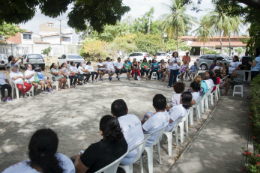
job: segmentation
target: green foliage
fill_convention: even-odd
[[[229,53],[230,52],[230,48],[226,48],[224,51],[224,52]]]
[[[236,53],[237,51],[239,58],[241,53],[242,54],[244,51],[245,50],[241,47],[239,47],[235,49],[234,49]]]
[[[50,51],[51,53],[52,48],[50,47],[47,48],[42,50],[42,54],[49,56]]]
[[[177,51],[177,41],[172,39],[170,40],[165,43],[165,49],[168,50]],[[184,51],[190,51],[191,49],[192,48],[185,43],[180,43],[180,45],[179,45],[181,50]]]
[[[11,36],[15,36],[16,34],[16,33],[20,32],[22,33],[26,31],[24,29],[20,29],[19,26],[11,24],[4,23],[1,25],[0,23],[0,36],[4,36],[6,39],[10,37]]]
[[[220,52],[216,50],[209,48],[208,48],[204,47],[206,48],[202,48],[200,49],[205,51],[205,54],[220,54]]]
[[[135,45],[134,38],[137,36],[132,34],[131,34],[129,35],[116,37],[113,42],[109,46],[109,48],[118,52],[121,51],[128,54],[128,53],[133,52],[136,50],[137,50],[137,46]]]

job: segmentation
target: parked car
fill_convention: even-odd
[[[198,65],[202,70],[206,70],[209,69],[210,65],[213,64],[213,60],[217,60],[215,61],[225,63],[230,63],[233,61],[231,60],[230,60],[228,56],[220,54],[206,54],[199,56],[199,57],[196,61]]]
[[[4,54],[0,54],[0,68],[4,68],[6,70],[9,66],[10,68],[9,62],[8,64],[8,59],[7,55]]]
[[[131,63],[135,57],[137,61],[143,61],[144,57],[145,59],[146,57],[147,61],[152,60],[152,57],[148,54],[150,53],[144,52],[133,52],[135,53],[131,53],[129,56]]]
[[[167,54],[163,52],[159,52],[155,54],[155,58],[157,62],[159,62],[163,59],[166,63],[168,59],[168,58]]]
[[[69,69],[70,65],[71,62],[75,62],[76,66],[79,63],[83,63],[82,67],[83,66],[84,68],[86,64],[86,62],[80,55],[76,54],[63,54],[62,56],[58,58],[58,62],[57,64],[59,68],[62,64],[63,63],[67,63],[67,66]]]
[[[31,64],[33,69],[38,66],[41,67],[42,70],[46,69],[45,68],[45,61],[43,57],[42,58],[41,54],[27,54],[22,56],[23,62],[20,66],[25,69],[26,69],[26,65],[29,64]]]

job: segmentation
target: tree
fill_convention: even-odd
[[[14,36],[19,32],[23,33],[24,32],[27,30],[21,29],[20,30],[19,26],[11,24],[4,23],[1,25],[0,23],[0,36],[4,37],[4,40],[10,37],[10,36]]]
[[[177,51],[177,41],[172,39],[168,41],[165,43],[165,50]],[[185,43],[180,43],[180,49],[183,51],[190,51],[191,49],[192,48]]]
[[[111,0],[107,1],[103,0],[50,0],[31,0],[15,1],[5,0],[1,1],[0,12],[0,24],[7,23],[13,23],[17,24],[26,22],[33,18],[36,12],[36,7],[39,7],[41,13],[49,17],[55,18],[66,12],[69,4],[73,4],[72,11],[69,12],[68,17],[68,25],[73,28],[83,31],[87,28],[84,21],[88,21],[91,26],[98,32],[102,32],[104,24],[110,24],[115,25],[121,18],[126,12],[130,11],[130,7],[124,5],[121,0]]]
[[[51,53],[52,48],[50,47],[47,48],[42,50],[42,54],[49,56],[50,51]]]
[[[186,28],[192,26],[195,21],[196,18],[185,13],[186,11],[187,5],[186,3],[185,5],[183,0],[171,0],[171,4],[170,5],[166,4],[162,4],[172,12],[168,13],[167,13],[160,16],[160,17],[163,21],[162,25],[164,32],[166,32],[169,38],[172,38],[175,32],[176,35],[177,43],[177,51],[179,50],[179,46],[178,35],[179,31],[183,33],[187,32],[186,31]]]
[[[235,53],[236,51],[238,53],[238,57],[240,57],[240,56],[244,51],[245,50],[241,47],[239,47],[235,49]]]

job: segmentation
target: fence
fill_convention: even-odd
[[[49,47],[53,48],[52,49],[49,55],[50,56],[55,57],[59,57],[63,54],[78,54],[80,49],[81,45],[61,45],[43,44],[10,44],[8,45],[0,45],[0,53],[8,55],[6,56],[12,55],[16,57],[21,56],[25,54],[41,54],[43,49],[45,49]]]

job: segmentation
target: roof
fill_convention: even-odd
[[[178,38],[185,39],[197,39],[197,36],[181,36]],[[245,36],[239,35],[231,35],[230,38],[240,38],[251,37],[249,35]],[[213,37],[209,37],[212,38],[219,38],[219,36],[211,36]],[[222,36],[221,38],[227,38],[227,39],[230,37],[226,36]]]
[[[23,33],[34,33],[31,31],[27,31],[27,30]]]
[[[59,36],[61,34],[50,34],[48,35],[41,35],[41,37],[48,37],[55,36]],[[64,35],[68,35],[73,33],[62,33],[61,36]]]
[[[38,41],[34,41],[35,44],[51,44],[48,42]]]
[[[219,41],[210,41],[205,43],[205,47],[220,47],[221,45]],[[237,47],[244,47],[247,45],[239,41],[231,41],[231,46],[234,47],[234,46]],[[203,42],[199,42],[195,41],[193,42],[188,46],[195,47],[203,47],[204,45],[204,43]],[[222,42],[222,45],[225,47],[229,47],[229,42]]]

